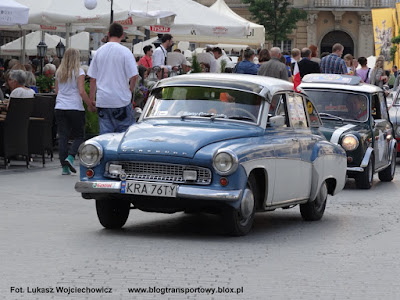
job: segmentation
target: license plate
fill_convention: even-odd
[[[165,183],[160,184],[158,183],[145,182],[131,181],[126,181],[121,183],[121,193],[128,194],[144,195],[148,196],[167,197],[176,197],[177,189],[178,185]]]

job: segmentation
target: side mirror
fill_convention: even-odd
[[[137,106],[134,110],[134,116],[136,120],[137,121],[140,117],[142,113],[142,109],[138,107]]]
[[[271,127],[281,127],[285,125],[285,116],[281,115],[277,115],[270,118],[269,119],[269,123]]]

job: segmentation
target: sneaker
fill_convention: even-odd
[[[76,170],[73,165],[74,163],[74,157],[71,155],[67,155],[69,156],[65,159],[66,165],[69,169],[71,172],[76,173]]]
[[[62,169],[62,175],[70,175],[71,174],[70,170],[68,166],[63,166]]]

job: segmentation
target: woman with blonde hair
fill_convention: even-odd
[[[78,150],[79,145],[84,141],[85,111],[82,100],[87,104],[89,111],[95,111],[95,105],[90,100],[85,90],[84,84],[85,74],[80,65],[80,54],[78,50],[73,48],[68,48],[65,52],[63,59],[56,73],[55,88],[57,96],[56,99],[55,111],[59,140],[59,156],[62,167],[62,175],[69,175],[71,171],[75,173],[74,160]],[[71,135],[74,140],[72,146],[68,150],[68,141]]]
[[[380,55],[376,60],[374,68],[371,73],[370,78],[370,83],[374,85],[378,86],[382,88],[384,84],[388,81],[388,76],[385,75],[384,69],[384,65],[385,59],[384,61],[384,56]]]
[[[353,56],[351,54],[347,54],[344,56],[344,60],[347,68],[347,74],[350,75],[356,75],[356,71],[353,62]]]

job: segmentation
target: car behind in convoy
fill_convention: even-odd
[[[391,107],[389,110],[389,116],[394,128],[395,136],[395,137],[397,141],[397,156],[400,156],[400,88],[394,93],[392,93],[393,97]]]
[[[346,151],[347,157],[347,175],[355,179],[357,188],[368,189],[372,186],[374,173],[378,173],[380,181],[392,181],[395,174],[397,150],[396,145],[395,132],[389,117],[385,95],[382,89],[373,85],[360,83],[360,78],[356,76],[328,74],[309,74],[304,77],[300,87],[312,100],[316,106],[323,121],[323,125],[320,129],[332,143],[341,145]]]
[[[120,228],[125,224],[131,208],[152,212],[172,213],[180,211],[202,211],[220,214],[227,233],[234,235],[245,235],[250,231],[256,211],[271,211],[277,208],[289,208],[299,205],[302,218],[309,221],[319,220],[323,216],[328,194],[334,195],[343,189],[346,176],[346,155],[342,147],[329,143],[320,132],[321,120],[312,102],[304,95],[293,91],[293,85],[285,81],[261,76],[230,74],[193,74],[173,77],[159,81],[153,89],[139,120],[124,133],[105,134],[86,141],[79,150],[80,162],[80,180],[74,188],[86,199],[95,199],[99,221],[105,228]]]

